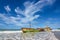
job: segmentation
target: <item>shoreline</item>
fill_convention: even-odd
[[[0,33],[18,33],[23,31],[0,31]]]
[[[14,33],[23,32],[21,30],[19,31],[0,31],[0,33]],[[52,30],[52,32],[56,31],[60,31],[60,30]]]

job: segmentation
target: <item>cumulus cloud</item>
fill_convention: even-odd
[[[23,10],[18,7],[15,8],[15,12],[17,13],[17,17],[11,16],[9,16],[9,17],[3,14],[0,14],[0,19],[1,17],[3,21],[8,24],[12,24],[23,27],[24,25],[27,26],[23,23],[28,23],[33,21],[33,20],[38,18],[40,15],[33,15],[37,12],[42,10],[41,9],[47,5],[51,5],[50,4],[52,0],[51,1],[47,0],[39,0],[38,2],[34,3],[35,2],[30,2],[28,1],[23,4],[25,8],[24,10]],[[10,12],[11,10],[9,6],[8,5],[4,7],[7,12]],[[25,16],[23,17],[19,16],[21,15]],[[53,3],[53,2],[52,1],[52,3]]]
[[[4,6],[5,10],[8,12],[12,11],[11,10],[9,6],[7,5],[8,6]]]

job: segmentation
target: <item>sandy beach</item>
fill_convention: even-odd
[[[60,40],[60,30],[56,30],[52,32],[54,33],[54,35]]]
[[[23,35],[22,36],[22,31],[0,31],[0,40],[41,40],[41,38],[44,40],[46,39],[43,38],[49,38],[47,39],[46,40],[50,40],[50,39],[50,37],[53,38],[54,36],[54,39],[51,39],[52,40],[56,39],[56,38],[60,40],[60,31],[58,30],[52,30],[52,33],[44,32],[35,33],[35,34],[34,38],[33,36],[31,36],[30,32],[26,37],[25,35],[27,34]],[[33,38],[31,39],[23,39],[25,38]],[[50,36],[48,36],[49,34]],[[53,34],[53,33],[54,33],[55,34]],[[25,37],[24,38],[24,36],[25,36]],[[51,34],[52,34],[52,35],[51,35]]]

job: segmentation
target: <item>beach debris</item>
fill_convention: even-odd
[[[22,32],[24,33],[31,32],[51,32],[52,29],[51,28],[47,26],[48,27],[42,28],[36,28],[38,29],[30,28],[22,28]]]
[[[47,27],[44,28],[45,31],[50,32],[52,29],[51,28],[47,26]]]

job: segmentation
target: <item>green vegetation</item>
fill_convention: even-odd
[[[24,33],[31,32],[39,32],[39,30],[33,29],[29,30],[24,31]]]

